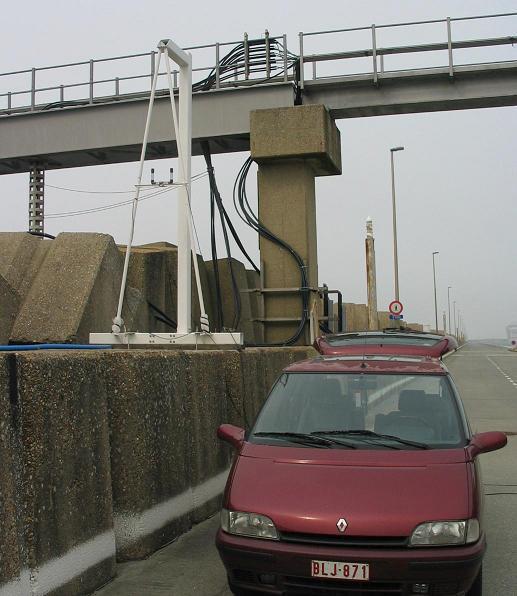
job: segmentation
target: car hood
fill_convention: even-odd
[[[270,517],[280,531],[340,535],[335,524],[344,517],[348,524],[346,536],[408,536],[417,525],[425,521],[469,518],[472,508],[467,467],[463,450],[396,451],[364,450],[351,451],[272,447],[247,444],[239,457],[234,469],[231,486],[226,495],[226,506],[233,510],[261,513]]]

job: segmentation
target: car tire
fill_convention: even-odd
[[[482,596],[483,591],[482,586],[483,583],[482,578],[482,569],[481,567],[476,578],[473,584],[467,594],[467,596]]]

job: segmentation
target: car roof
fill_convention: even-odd
[[[424,332],[399,329],[384,329],[386,330],[370,331],[346,332],[330,334],[323,336],[323,339],[331,338],[331,339],[343,337],[344,338],[352,338],[356,337],[359,338],[367,336],[372,337],[384,337],[388,336],[407,337],[418,337],[424,339],[432,339],[441,340],[446,339],[446,336],[442,335]]]
[[[382,355],[327,355],[324,355],[297,362],[285,368],[284,372],[292,373],[305,372],[343,373],[417,374],[437,374],[444,375],[448,373],[447,369],[440,360],[422,356]]]

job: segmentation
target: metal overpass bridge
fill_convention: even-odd
[[[213,153],[249,150],[249,113],[254,109],[293,106],[299,104],[325,104],[334,118],[344,118],[517,105],[517,33],[517,13],[499,14],[300,33],[296,54],[288,50],[287,35],[273,36],[266,32],[263,38],[251,40],[245,35],[243,40],[185,48],[193,53],[194,74],[201,78],[194,84],[193,107],[193,154],[201,154],[200,140],[210,139]],[[0,174],[27,172],[36,164],[46,169],[54,169],[133,161],[139,158],[155,53],[151,52],[0,73]],[[163,76],[156,103],[148,153],[150,159],[173,157],[177,155]],[[458,38],[456,32],[472,25],[477,32],[483,24],[489,31],[503,23],[510,34],[499,37]],[[394,35],[412,40],[406,46],[388,43]],[[335,52],[336,47],[348,49]]]

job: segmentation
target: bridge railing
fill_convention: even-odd
[[[324,78],[362,75],[371,77],[373,83],[377,84],[381,76],[388,72],[401,72],[407,70],[416,70],[415,66],[403,68],[397,67],[386,69],[385,57],[406,57],[433,52],[433,60],[418,66],[419,70],[443,67],[447,69],[450,77],[454,77],[456,67],[477,64],[494,64],[495,60],[479,59],[460,64],[455,62],[455,55],[461,50],[502,46],[514,46],[517,42],[517,12],[477,16],[427,20],[360,27],[299,33],[299,42],[300,74],[299,85],[303,90],[306,81]],[[453,24],[487,22],[491,25],[503,19],[509,24],[511,17],[514,21],[510,23],[512,34],[495,38],[455,39]],[[379,41],[380,33],[396,31],[400,38],[402,28],[405,35],[413,39],[418,39],[419,43],[414,42],[403,45],[381,45]],[[350,44],[351,37],[360,37],[364,39],[362,49],[353,49],[341,51],[322,51],[322,45],[345,47]],[[324,73],[318,72],[318,64],[331,63],[333,68]],[[319,43],[317,50],[308,52],[307,44],[315,38]],[[435,28],[432,33],[439,39],[425,43],[421,41],[423,36],[431,37],[431,27]],[[358,72],[351,64],[355,62],[362,63]],[[517,51],[511,60],[497,60],[497,62],[513,61],[517,60]],[[307,76],[307,66],[312,66],[312,72]],[[441,52],[444,58],[442,63],[437,55]],[[421,29],[425,29],[424,36]]]
[[[409,61],[416,56],[425,56],[424,64],[418,64],[418,70],[441,68],[452,78],[463,64],[457,59],[469,53],[467,64],[491,64],[517,60],[517,46],[509,59],[500,56],[487,61],[487,50],[517,45],[517,12],[477,16],[428,20],[299,33],[299,54],[289,52],[286,35],[272,36],[267,30],[262,38],[251,39],[245,34],[242,40],[185,47],[193,54],[194,92],[231,86],[266,84],[277,81],[293,81],[303,90],[308,80],[358,76],[370,78],[375,85],[389,73],[417,70]],[[22,112],[40,111],[79,105],[109,102],[148,96],[154,71],[156,51],[0,73],[0,117]],[[496,37],[483,36],[488,27],[491,32],[496,25],[500,34],[501,22],[508,26],[510,34]],[[475,29],[476,36],[470,39],[459,39],[459,29],[466,24]],[[159,93],[165,90],[166,82],[162,75],[158,88]],[[483,57],[476,59],[476,50],[483,50]],[[174,85],[177,86],[177,71],[173,71]],[[408,42],[400,46],[401,36]]]
[[[149,95],[154,72],[156,51],[125,55],[0,73],[0,114],[8,115],[16,112],[38,111],[75,105],[83,105]],[[292,70],[298,57],[287,49],[287,35],[271,36],[267,30],[263,38],[251,39],[245,34],[242,40],[193,46],[184,48],[193,54],[193,65],[201,65],[193,67],[193,77],[198,79],[193,86],[195,91],[228,86],[256,84],[268,80],[293,80]],[[167,87],[165,73],[161,72],[157,90],[163,90]],[[173,80],[176,89],[178,84],[178,70],[172,70]],[[103,75],[106,70],[111,73],[118,68],[117,76]]]

